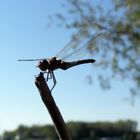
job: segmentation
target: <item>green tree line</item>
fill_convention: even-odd
[[[137,131],[137,122],[130,120],[126,120],[128,121],[107,122],[68,122],[67,125],[69,132],[72,137],[73,140],[101,140],[104,138],[118,138],[121,140],[140,140],[140,133],[138,132]],[[8,132],[8,131],[3,134],[2,139],[3,140],[47,140],[57,140],[58,138],[57,134],[53,125],[45,125],[43,126],[37,125],[29,127],[28,126],[20,125],[16,130]]]

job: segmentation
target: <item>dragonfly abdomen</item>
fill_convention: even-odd
[[[62,61],[61,64],[61,69],[65,70],[72,67],[82,64],[90,63],[94,63],[96,61],[93,59],[88,59],[84,60],[80,60],[78,61],[68,62]]]

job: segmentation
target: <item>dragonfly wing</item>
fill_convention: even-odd
[[[69,44],[66,44],[64,48],[63,47],[57,55],[56,53],[56,58],[62,59],[66,56],[73,52],[76,47],[77,49],[77,45],[81,43],[84,39],[86,34],[87,34],[84,30],[80,30],[79,32],[73,35],[71,41],[67,43]]]
[[[40,61],[45,59],[49,59],[47,58],[40,58],[38,59],[20,59],[17,61]]]
[[[77,44],[77,48],[75,51],[73,48],[73,51],[67,55],[62,58],[62,59],[67,61],[78,60],[88,55],[88,58],[93,56],[93,53],[98,51],[101,46],[103,45],[103,41],[104,41],[108,38],[109,34],[106,32],[101,32],[99,33],[98,33],[94,35],[85,37],[83,41],[79,42],[79,44]]]

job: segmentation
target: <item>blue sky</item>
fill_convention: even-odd
[[[48,15],[53,15],[55,12],[62,11],[60,4],[64,0],[59,0],[56,2],[49,0],[23,0],[25,1],[17,0],[0,0],[0,55],[1,67],[0,78],[1,76],[0,85],[1,83],[0,92],[0,107],[1,111],[0,116],[0,133],[4,130],[10,130],[16,128],[20,124],[30,125],[39,124],[47,124],[52,122],[46,109],[40,98],[40,96],[34,84],[35,76],[40,72],[35,66],[38,64],[35,62],[18,62],[17,60],[21,58],[32,58],[49,57],[55,55],[70,39],[71,31],[64,28],[59,28],[53,24],[49,29],[47,26],[49,24]],[[95,66],[88,65],[84,65],[64,71],[60,70],[55,72],[57,80],[57,85],[53,91],[53,96],[63,116],[66,121],[106,121],[114,121],[122,119],[130,119],[138,121],[140,124],[140,106],[139,99],[136,100],[134,108],[122,100],[129,96],[129,88],[132,83],[128,81],[122,81],[112,80],[112,89],[108,91],[105,91],[101,89],[95,76],[102,71],[95,68]],[[85,79],[86,75],[92,75],[93,79],[93,85],[89,85]]]

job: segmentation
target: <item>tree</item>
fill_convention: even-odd
[[[71,122],[67,123],[67,125],[73,140],[83,140],[87,139],[92,140],[99,140],[102,138],[123,138],[123,140],[130,140],[139,139],[140,135],[140,134],[137,130],[137,122],[136,122],[132,120],[128,120],[124,121],[120,120],[121,121],[113,122]],[[54,125],[42,125],[44,126],[38,125],[40,126],[37,125],[29,127],[21,125],[16,129],[16,130],[4,132],[3,136],[2,134],[2,139],[5,140],[22,140],[41,139],[54,140],[58,139],[58,137],[53,126]]]
[[[102,83],[102,87],[108,87],[108,85],[104,84],[106,80],[110,80],[111,78],[115,78],[128,79],[134,82],[130,88],[130,90],[132,95],[137,95],[139,90],[140,84],[140,7],[140,1],[138,0],[133,1],[131,0],[122,1],[122,0],[115,1],[115,0],[110,1],[110,9],[99,5],[94,6],[93,1],[79,0],[67,0],[63,6],[65,12],[55,14],[55,18],[59,19],[59,25],[62,25],[69,29],[82,30],[81,35],[91,34],[91,30],[98,32],[102,30],[105,30],[111,34],[108,40],[106,37],[106,50],[102,51],[102,60],[95,63],[101,68],[106,68],[110,70],[110,74],[106,78],[104,73],[98,76]],[[99,55],[101,50],[96,50]]]

